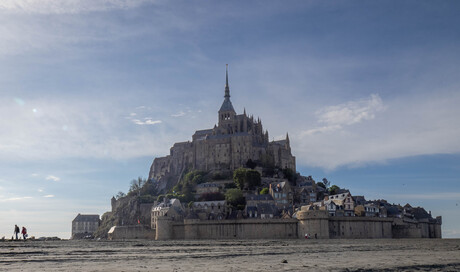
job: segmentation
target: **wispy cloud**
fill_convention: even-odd
[[[368,98],[355,101],[350,101],[346,103],[334,106],[329,106],[316,112],[316,116],[318,117],[318,123],[326,124],[323,126],[307,130],[302,132],[303,135],[309,135],[317,133],[323,133],[335,131],[340,129],[344,126],[348,126],[368,120],[374,119],[377,112],[383,111],[385,107],[382,100],[378,94],[373,94]]]
[[[55,182],[60,181],[60,178],[53,175],[49,175],[44,179],[48,180],[57,181]]]
[[[456,238],[460,237],[460,229],[443,229],[443,238]]]
[[[64,0],[60,1],[48,0],[2,0],[0,3],[0,11],[2,10],[10,12],[21,13],[55,14],[77,13],[97,11],[103,11],[117,9],[123,9],[136,7],[144,3],[151,2],[155,2],[150,0]]]
[[[460,193],[454,192],[443,192],[439,193],[431,193],[411,194],[397,194],[393,196],[398,197],[402,199],[406,199],[427,200],[456,200],[460,202]]]
[[[28,199],[32,199],[32,197],[26,196],[22,197],[16,197],[4,198],[0,198],[0,202],[6,202],[15,201],[19,201]]]
[[[460,145],[458,141],[460,134],[460,127],[456,118],[460,114],[460,110],[456,106],[460,101],[460,94],[445,90],[422,96],[402,95],[383,103],[379,96],[374,95],[367,99],[349,102],[317,111],[317,124],[324,124],[313,129],[297,130],[290,134],[294,154],[300,164],[319,167],[332,170],[340,166],[362,166],[369,163],[379,163],[391,159],[420,155],[444,153],[448,154],[460,152]]]
[[[52,198],[56,196],[50,194],[48,195],[42,196],[45,198]]]
[[[131,121],[136,124],[139,125],[154,125],[162,123],[162,121],[160,120],[155,120],[147,119],[144,121],[143,121],[136,119],[132,119]]]
[[[182,111],[179,112],[175,114],[170,115],[173,117],[180,117],[185,115],[186,113]]]

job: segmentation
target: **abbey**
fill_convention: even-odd
[[[230,91],[228,81],[228,66],[227,64],[225,91],[224,100],[218,112],[218,124],[214,128],[202,130],[197,130],[192,137],[192,141],[175,143],[170,150],[170,154],[165,157],[155,158],[150,170],[149,179],[156,180],[159,184],[163,184],[160,189],[164,189],[166,185],[164,179],[174,177],[179,177],[187,169],[192,169],[208,171],[215,170],[233,170],[243,166],[250,160],[257,162],[265,162],[280,168],[289,168],[296,172],[295,158],[291,153],[290,143],[288,133],[284,140],[274,141],[269,141],[268,131],[264,130],[260,119],[255,120],[252,116],[247,116],[245,109],[243,114],[236,114],[230,98]]]

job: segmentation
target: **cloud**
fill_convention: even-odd
[[[439,90],[434,93],[426,93],[422,96],[406,95],[399,95],[387,100],[383,103],[379,96],[374,95],[367,99],[348,102],[316,111],[317,123],[324,125],[309,129],[301,129],[309,124],[294,126],[294,131],[290,133],[292,149],[299,165],[312,166],[332,170],[340,166],[358,167],[371,163],[381,163],[387,160],[421,155],[440,154],[451,154],[460,152],[460,127],[456,116],[460,116],[460,110],[457,106],[460,102],[460,94],[447,90]]]
[[[0,11],[5,11],[15,13],[25,13],[48,14],[67,14],[84,13],[98,11],[105,11],[109,10],[133,8],[141,5],[145,3],[150,3],[155,2],[150,0],[63,0],[59,1],[51,0],[2,0],[0,3]]]
[[[323,133],[332,132],[340,129],[344,126],[347,126],[374,119],[377,112],[383,111],[385,109],[382,100],[378,94],[373,94],[368,98],[355,101],[350,101],[346,103],[335,106],[329,106],[316,112],[316,116],[318,117],[318,123],[323,123],[325,126],[307,130],[302,132],[303,135],[309,135],[317,133]]]
[[[460,193],[452,192],[440,192],[442,193],[414,194],[398,194],[393,196],[398,197],[402,199],[406,199],[425,200],[456,200],[460,201]]]
[[[185,112],[181,111],[175,114],[170,115],[173,117],[180,117],[185,115]]]
[[[52,194],[43,196],[45,198],[53,198],[54,196],[55,195],[50,195]]]
[[[15,201],[19,201],[28,199],[32,199],[32,197],[26,196],[22,197],[16,197],[4,198],[0,198],[0,202],[6,202]]]
[[[460,229],[443,229],[443,238],[456,238],[460,237]]]
[[[44,192],[44,190],[43,189],[39,189],[36,191],[40,192]]]
[[[159,115],[163,114],[168,118],[168,109],[162,109],[160,105],[139,114],[136,122],[128,118],[129,122],[124,117],[131,112],[125,104],[126,100],[119,101],[115,99],[101,100],[86,96],[81,98],[73,98],[71,104],[64,98],[48,97],[27,99],[31,107],[41,107],[42,115],[37,117],[25,106],[19,106],[8,96],[0,101],[0,115],[10,116],[10,118],[0,118],[0,160],[16,161],[39,160],[50,160],[68,158],[96,158],[125,159],[142,156],[153,156],[157,154],[168,154],[170,145],[177,141],[182,141],[193,133],[193,129],[201,126],[194,122],[183,124],[179,120],[170,117],[169,126],[159,126],[164,121],[152,119],[142,119],[146,115]],[[157,126],[154,130],[147,128],[150,126]],[[134,127],[131,123],[137,123]],[[63,130],[64,125],[67,129]]]
[[[48,175],[45,179],[47,180],[51,180],[56,182],[61,180],[59,179],[61,178],[52,175]]]
[[[132,119],[131,121],[136,124],[139,125],[154,125],[162,123],[162,121],[160,120],[155,120],[147,119],[144,121],[143,121],[136,119]]]

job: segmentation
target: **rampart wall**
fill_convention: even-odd
[[[290,239],[303,238],[307,233],[311,238],[326,239],[357,239],[394,238],[441,238],[441,224],[430,222],[409,222],[396,218],[343,217],[329,217],[327,211],[313,210],[298,213],[297,219],[255,219],[217,220],[186,219],[180,222],[166,216],[158,216],[156,228],[152,230],[143,226],[129,226],[113,227],[109,232],[109,239],[134,239],[138,238],[162,240],[179,239]]]
[[[329,238],[344,238],[348,239],[367,238],[392,238],[392,228],[393,218],[377,218],[355,217],[330,217],[328,222],[329,226]]]
[[[155,239],[155,233],[149,226],[139,225],[131,225],[129,226],[114,226],[109,230],[108,235],[108,239],[110,240],[127,239]]]

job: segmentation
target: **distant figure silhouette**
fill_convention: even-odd
[[[25,241],[28,235],[27,234],[27,230],[23,225],[22,229],[21,234],[22,232],[23,238]]]
[[[17,241],[18,239],[18,235],[20,231],[18,226],[16,225],[15,224],[14,232],[16,239]]]

